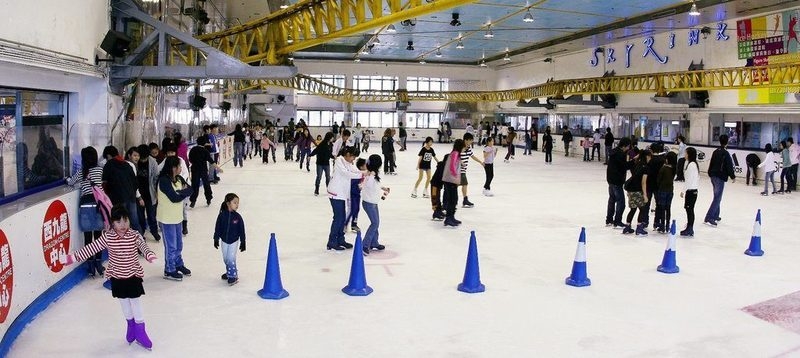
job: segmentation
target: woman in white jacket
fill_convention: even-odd
[[[699,181],[699,167],[697,163],[697,153],[696,149],[692,147],[688,147],[685,151],[684,178],[684,191],[682,191],[680,195],[684,198],[684,205],[687,215],[687,224],[685,229],[680,232],[680,236],[687,237],[693,237],[694,235],[693,227],[695,218],[694,208],[697,200]]]
[[[353,248],[352,244],[346,242],[344,236],[344,230],[346,223],[346,204],[350,194],[350,187],[351,179],[358,179],[363,178],[363,174],[353,163],[358,153],[356,147],[346,147],[342,155],[336,158],[332,177],[327,187],[329,198],[333,212],[333,218],[330,230],[327,246],[327,250],[343,250]]]
[[[770,143],[766,143],[764,150],[767,155],[762,163],[758,165],[758,169],[764,167],[765,173],[765,188],[763,192],[761,192],[761,196],[768,196],[768,187],[770,181],[773,188],[772,195],[778,194],[777,193],[776,187],[774,179],[774,175],[777,170],[777,164],[776,166],[777,157],[773,151]]]

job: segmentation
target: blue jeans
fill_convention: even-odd
[[[209,165],[208,176],[209,181],[215,181],[219,178],[218,176],[218,172],[215,166],[211,165]],[[211,153],[213,160],[214,158],[214,163],[218,163],[219,161],[219,153]]]
[[[234,156],[233,161],[235,167],[238,163],[239,166],[243,166],[244,147],[244,143],[240,142],[234,142]]]
[[[156,220],[156,205],[154,205],[145,201],[145,206],[137,206],[139,223],[140,229],[141,229],[140,234],[144,235],[145,230],[149,229],[153,236],[157,238],[158,230],[158,226]]]
[[[625,206],[625,197],[623,187],[622,185],[615,185],[609,184],[608,189],[609,197],[607,207],[606,223],[616,223],[621,224]]]
[[[182,255],[183,242],[182,237],[182,227],[181,223],[175,224],[171,224],[161,223],[163,234],[163,238],[165,249],[164,259],[165,263],[165,272],[176,272],[178,266],[179,267],[184,266]]]
[[[725,182],[723,179],[716,177],[712,177],[710,178],[713,188],[713,199],[704,219],[705,222],[716,222],[720,215],[720,208]]]
[[[129,220],[131,228],[137,231],[142,235],[144,234],[144,230],[140,225],[138,218],[138,210],[139,206],[136,200],[130,201],[123,202],[123,205],[128,212],[129,216]]]
[[[350,202],[350,212],[347,218],[347,222],[351,222],[351,225],[356,225],[358,220],[358,215],[360,210],[361,194],[361,190],[359,186],[361,179],[351,179]]]
[[[768,194],[768,187],[770,182],[772,183],[773,191],[774,192],[776,192],[776,186],[774,178],[774,175],[776,171],[770,171],[772,172],[767,172],[765,175],[765,187],[764,192]]]
[[[300,164],[299,166],[301,170],[303,167],[303,163],[305,160],[305,165],[307,170],[310,171],[310,155],[311,151],[310,148],[302,148],[304,149],[299,149],[299,153],[298,155]]]
[[[363,244],[363,248],[372,248],[378,246],[379,233],[378,231],[380,223],[378,205],[373,203],[363,202],[363,207],[365,212],[370,220],[370,224],[368,228],[364,237]]]
[[[333,219],[331,224],[329,236],[327,245],[330,247],[341,245],[345,242],[344,232],[346,217],[346,201],[344,200],[329,199],[330,201],[333,213]]]
[[[226,273],[228,278],[238,278],[238,271],[236,265],[236,260],[237,250],[239,246],[239,240],[231,244],[228,244],[224,242],[221,242],[221,249],[223,261],[226,267]]]
[[[321,178],[323,171],[325,175],[325,179],[326,187],[329,183],[330,179],[330,165],[322,165],[318,164],[316,165],[316,169],[315,190],[317,190],[318,191],[321,179]]]

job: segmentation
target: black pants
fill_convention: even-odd
[[[679,158],[677,162],[677,168],[675,181],[683,181],[685,180],[684,175],[685,162],[685,158]]]
[[[601,150],[600,143],[594,143],[592,147],[591,155],[591,159],[589,160],[594,160],[594,156],[595,150],[597,153],[598,161],[601,161],[600,155],[601,156],[600,148]]]
[[[395,166],[396,168],[394,157],[394,153],[383,153],[384,157],[384,173],[393,173],[395,170]]]
[[[433,212],[437,212],[442,211],[441,194],[442,188],[437,186],[431,185],[430,190],[431,190],[430,194],[431,203]]]
[[[752,185],[757,186],[757,179],[756,181],[757,175],[757,168],[756,166],[752,166],[752,167],[748,165],[747,167],[746,178],[746,185],[750,185],[751,172],[752,174]]]
[[[512,156],[516,155],[515,154],[515,147],[513,144],[509,143],[508,146],[508,152],[505,158],[507,160]]]
[[[797,182],[798,168],[798,164],[793,164],[790,169],[790,178],[789,187],[792,191],[796,191],[797,189]]]
[[[552,162],[552,149],[545,149],[545,162],[548,163]]]
[[[191,184],[193,191],[190,197],[190,203],[195,203],[197,198],[199,195],[199,190],[201,182],[202,181],[204,192],[205,197],[207,202],[210,202],[212,198],[212,190],[209,181],[208,177],[208,173],[198,172],[192,172]]]
[[[485,183],[483,187],[483,188],[487,190],[491,190],[490,186],[494,176],[493,164],[491,163],[485,163],[484,166],[486,177]]]
[[[695,217],[694,209],[697,199],[698,194],[697,190],[687,190],[684,197],[684,207],[686,211],[687,217],[687,223],[686,230],[692,230],[694,225]]]
[[[255,140],[254,139],[253,144],[255,151],[255,155],[261,156],[262,155],[261,140]]]
[[[445,182],[444,185],[443,202],[443,206],[447,217],[454,217],[458,203],[458,187],[456,184]]]

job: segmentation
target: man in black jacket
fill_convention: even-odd
[[[142,206],[145,204],[141,198],[137,198],[138,182],[132,165],[121,157],[119,152],[115,146],[106,146],[103,151],[103,156],[106,160],[103,170],[102,181],[103,188],[113,205],[121,205],[125,207],[131,215],[135,215],[138,211],[137,205]],[[130,219],[131,228],[140,232],[139,219]]]
[[[625,196],[623,188],[626,178],[626,172],[632,168],[634,162],[628,158],[627,153],[630,148],[630,139],[623,137],[616,148],[611,151],[611,154],[606,157],[608,163],[606,176],[607,178],[609,196],[607,209],[606,226],[614,226],[614,228],[624,228],[625,224],[622,223],[622,217],[625,207]]]
[[[713,152],[709,165],[708,173],[713,187],[713,199],[709,208],[705,216],[704,223],[715,228],[720,219],[720,206],[725,183],[729,177],[735,183],[735,176],[732,159],[730,155],[726,150],[728,142],[728,136],[723,134],[719,137],[720,147]]]
[[[604,138],[605,150],[605,156],[606,160],[604,164],[608,165],[608,159],[613,149],[613,146],[615,138],[611,132],[611,128],[607,126],[606,131],[606,133],[603,138]]]
[[[573,139],[573,137],[571,132],[567,126],[564,126],[564,131],[562,134],[562,141],[564,142],[565,156],[569,157],[569,148],[571,143]]]

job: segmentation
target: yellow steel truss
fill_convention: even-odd
[[[440,12],[451,8],[468,4],[477,0],[407,0],[404,4],[399,0],[303,0],[288,8],[278,11],[264,17],[224,31],[198,36],[199,39],[222,51],[247,63],[262,61],[272,65],[281,63],[283,57],[294,52],[327,42],[334,39],[363,33],[372,29],[431,13]],[[383,14],[386,8],[389,14]]]
[[[244,80],[236,82],[235,91],[244,91],[258,88],[277,87],[289,88],[344,102],[440,101],[461,102],[493,102],[516,101],[523,99],[563,96],[579,94],[632,93],[652,93],[663,95],[667,92],[700,91],[770,88],[776,91],[788,93],[800,92],[800,63],[788,63],[759,67],[743,67],[619,76],[560,80],[524,88],[494,91],[373,91],[355,90],[337,87],[308,76],[300,75],[285,80]]]

